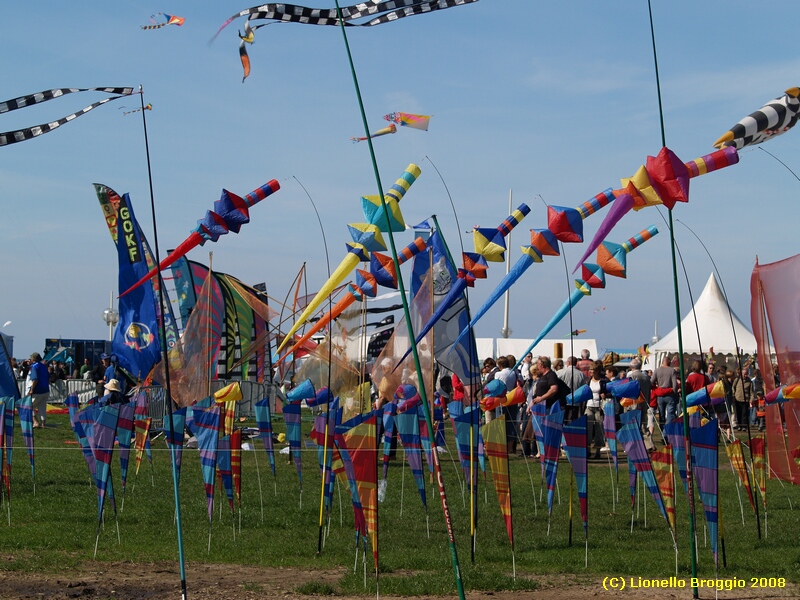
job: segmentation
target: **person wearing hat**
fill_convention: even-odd
[[[104,384],[104,389],[106,393],[98,400],[98,405],[102,406],[125,403],[127,398],[122,394],[119,381],[116,379],[111,379],[108,383]]]
[[[33,427],[45,427],[47,401],[49,398],[49,374],[47,366],[44,363],[41,356],[37,351],[30,355],[31,364],[26,383],[26,395],[31,396],[32,400],[32,410],[38,413],[39,422],[34,418]]]

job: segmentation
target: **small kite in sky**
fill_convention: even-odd
[[[178,16],[170,15],[163,13],[159,13],[156,15],[151,16],[150,20],[152,24],[140,27],[144,30],[150,30],[162,28],[168,25],[174,25],[181,26],[185,23],[185,18]],[[166,19],[164,22],[157,22],[155,18],[160,16]]]
[[[800,113],[800,88],[794,87],[786,90],[783,96],[777,98],[767,103],[758,110],[741,120],[715,142],[713,146],[720,149],[727,146],[733,146],[737,149],[761,143],[786,132],[796,124]]]
[[[392,123],[388,126],[384,128],[378,130],[373,133],[368,137],[351,137],[350,139],[355,143],[378,137],[389,134],[393,134],[397,132],[396,125]]]
[[[597,314],[598,312],[605,311],[606,309],[606,307],[604,306],[598,308],[593,311],[593,314]]]
[[[383,116],[385,120],[404,126],[426,131],[428,130],[429,123],[431,116],[429,115],[422,115],[400,112],[393,112]]]
[[[148,104],[143,107],[145,108],[137,108],[132,110],[128,110],[124,112],[123,111],[123,116],[134,113],[139,112],[143,110],[151,110],[152,112],[152,104]],[[125,109],[127,107],[123,106],[118,108],[120,109],[119,110]]]

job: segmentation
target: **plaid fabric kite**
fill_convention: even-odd
[[[504,519],[509,540],[513,551],[514,545],[511,496],[505,414],[482,426],[481,430],[496,492],[500,509]]]
[[[765,438],[762,436],[758,436],[751,439],[751,447],[752,465],[754,477],[757,486],[760,491],[763,505],[766,511],[767,506],[766,491],[767,467],[765,443]]]
[[[90,440],[93,440],[93,436],[95,413],[99,408],[95,405],[89,405],[75,414],[72,420],[72,427],[80,445],[91,476],[93,481],[96,479],[96,465],[93,453],[91,447]]]
[[[383,470],[382,477],[383,481],[387,481],[389,462],[391,453],[392,439],[395,434],[395,420],[397,405],[393,402],[389,402],[382,407],[383,441],[383,450],[382,454]]]
[[[186,408],[184,407],[172,412],[171,418],[172,428],[168,422],[165,425],[165,436],[168,448],[174,449],[175,464],[178,481],[180,478],[180,474],[186,416]],[[165,415],[165,420],[169,419],[169,415]]]
[[[407,460],[418,489],[423,505],[427,512],[427,505],[425,483],[423,473],[421,441],[420,437],[419,416],[419,404],[411,409],[395,416],[395,423],[404,451]]]
[[[566,453],[575,477],[581,515],[585,533],[588,537],[588,484],[587,477],[588,473],[587,448],[587,416],[584,415],[570,423],[564,425],[562,430]]]
[[[613,401],[609,401],[603,404],[604,418],[603,423],[605,438],[610,451],[617,476],[619,471],[618,464],[618,457],[616,431],[615,406]]]
[[[629,489],[631,500],[631,507],[633,511],[635,505],[637,490],[637,470],[632,460],[628,456],[627,464],[629,479]],[[639,428],[641,424],[641,411],[637,409],[620,413],[620,420],[622,425],[632,422]],[[617,433],[617,439],[619,439],[618,432]]]
[[[704,425],[691,431],[691,445],[693,474],[697,482],[697,486],[704,508],[715,565],[718,567],[718,425],[716,420],[712,420]]]
[[[119,452],[121,471],[121,479],[123,494],[126,487],[130,450],[134,429],[134,415],[135,405],[129,402],[119,406],[119,415],[116,434],[119,444]]]
[[[669,523],[674,534],[676,527],[675,496],[675,485],[673,467],[673,457],[672,446],[665,446],[663,450],[651,452],[650,457],[653,471],[660,490],[667,514]]]
[[[263,439],[264,448],[267,454],[272,472],[275,477],[276,470],[272,434],[271,414],[269,403],[269,396],[255,403],[254,407],[257,426],[259,430],[259,437]]]
[[[232,469],[231,449],[230,436],[219,436],[217,448],[217,476],[220,480],[225,491],[231,510],[234,511]]]
[[[102,517],[105,498],[107,494],[111,497],[111,472],[110,468],[119,414],[119,408],[115,405],[108,405],[94,410],[95,418],[91,449],[95,457],[96,473],[95,481],[98,497],[98,525]]]
[[[205,409],[198,409],[196,405],[193,409],[194,418],[193,429],[198,445],[203,480],[207,501],[207,509],[209,521],[212,522],[213,512],[215,477],[217,463],[219,433],[220,423],[220,406],[216,403]]]
[[[686,467],[686,455],[683,422],[683,418],[677,418],[671,422],[664,425],[663,431],[673,450],[674,458],[678,467],[678,472],[683,483],[685,492],[688,494],[688,483]]]
[[[462,468],[465,478],[468,482],[472,480],[473,489],[477,489],[477,475],[478,467],[477,463],[478,449],[477,445],[480,417],[477,410],[471,410],[455,416],[451,412],[451,416],[455,429],[456,443]]]
[[[357,494],[362,507],[367,531],[369,535],[372,547],[375,569],[378,570],[378,528],[377,471],[377,411],[359,415],[349,420],[336,428],[343,460],[346,453],[352,466],[353,475],[355,480]]]
[[[756,510],[749,477],[746,466],[741,445],[741,441],[738,439],[726,446],[726,451],[732,467],[734,471],[738,476],[744,487],[747,493],[750,504],[754,511]]]
[[[669,519],[648,454],[639,426],[634,422],[629,422],[622,426],[617,435],[628,457],[628,462],[633,462],[637,472],[641,475],[646,486],[650,492],[658,507],[663,517],[667,520]]]
[[[79,408],[79,402],[77,393],[73,393],[68,395],[63,404],[68,408],[70,419],[71,422],[75,414]]]
[[[9,496],[10,498],[10,479],[12,463],[14,428],[14,415],[16,400],[12,397],[4,397],[4,401],[3,422],[2,426],[4,429],[4,441],[5,459],[2,465],[2,475]]]
[[[548,489],[548,513],[552,515],[552,510],[557,473],[563,425],[564,411],[559,411],[542,417],[542,429],[543,451],[545,475]]]
[[[30,396],[26,396],[17,401],[17,407],[20,420],[20,424],[31,466],[32,475],[35,479],[34,445],[33,432],[33,420],[32,399]]]
[[[231,468],[235,493],[239,507],[241,507],[242,475],[241,465],[242,447],[242,433],[241,429],[235,429],[231,435],[231,450]]]
[[[315,415],[314,424],[311,433],[311,438],[317,445],[317,455],[320,474],[324,471],[325,475],[324,492],[324,505],[327,510],[330,507],[328,501],[329,497],[328,492],[331,488],[332,479],[331,475],[332,463],[332,449],[334,444],[333,437],[333,431],[330,429],[331,423],[328,412]],[[326,422],[328,424],[327,441],[326,438]]]
[[[296,469],[299,478],[301,489],[303,484],[302,473],[301,442],[302,433],[301,430],[301,405],[298,403],[288,403],[283,406],[283,414],[291,451]]]

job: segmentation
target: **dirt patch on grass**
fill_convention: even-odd
[[[39,599],[60,600],[79,598],[98,600],[111,599],[129,600],[181,598],[179,571],[174,563],[120,563],[88,563],[59,574],[32,573],[13,571],[0,571],[0,596],[5,600]],[[344,569],[309,570],[293,568],[274,568],[234,565],[191,563],[187,565],[187,597],[191,600],[245,600],[311,598],[299,593],[297,589],[337,590],[337,581],[346,573]],[[534,591],[484,592],[468,592],[468,600],[544,600],[548,599],[573,600],[621,598],[659,600],[691,599],[691,588],[641,589],[604,590],[601,579],[560,575],[535,578],[540,587]],[[799,587],[788,583],[784,588],[762,589],[746,588],[719,592],[717,598],[744,600],[756,598],[799,598]],[[714,589],[702,589],[699,598],[715,598]],[[345,596],[335,596],[339,598],[356,598]],[[381,596],[389,600],[392,596]]]

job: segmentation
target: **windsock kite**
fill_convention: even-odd
[[[784,133],[793,127],[797,122],[800,111],[800,88],[793,87],[786,90],[783,95],[767,103],[759,109],[741,120],[715,142],[712,146],[719,148],[731,146],[740,149],[746,146],[759,144]]]
[[[621,180],[622,188],[612,192],[616,198],[614,205],[607,215],[575,268],[573,272],[594,252],[611,230],[631,209],[638,210],[645,207],[662,204],[671,210],[677,202],[688,202],[690,179],[737,163],[739,159],[735,147],[728,147],[684,164],[670,149],[663,147],[656,157],[648,156],[645,165],[641,166],[632,177]]]
[[[379,232],[397,232],[405,230],[405,224],[398,204],[422,171],[412,163],[384,196],[390,216],[388,223],[384,215],[381,198],[377,196],[362,196],[362,207],[367,224],[376,226]],[[341,284],[359,263],[369,261],[369,251],[365,246],[356,242],[348,243],[348,253],[341,263],[311,301],[286,335],[278,348],[279,352],[305,322],[311,317],[334,288]]]
[[[216,242],[220,237],[231,231],[238,233],[242,225],[249,223],[249,209],[256,204],[280,189],[280,184],[273,179],[242,198],[224,189],[221,194],[220,199],[214,202],[214,211],[208,211],[203,219],[198,221],[198,225],[182,243],[165,258],[161,262],[158,268],[152,269],[146,276],[120,295],[123,296],[158,274],[159,270],[164,270],[196,247],[204,245],[206,241]]]
[[[151,25],[141,26],[142,30],[152,30],[162,28],[168,25],[182,26],[185,22],[185,18],[179,16],[164,14],[166,13],[159,13],[156,15],[151,16]],[[163,22],[156,22],[155,18],[161,16],[165,19]]]
[[[385,120],[398,124],[398,125],[426,131],[428,130],[429,123],[431,116],[429,115],[423,115],[400,112],[393,112],[383,116]]]
[[[374,132],[368,136],[358,137],[351,137],[350,140],[356,143],[370,139],[390,134],[393,134],[397,132],[396,125],[392,123],[388,126],[378,130]]]

